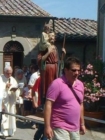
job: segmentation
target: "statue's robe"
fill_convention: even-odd
[[[44,97],[46,96],[46,93],[48,88],[52,81],[58,77],[58,53],[56,48],[52,51],[54,52],[51,52],[45,61],[42,61],[43,54],[44,56],[46,53],[46,51],[39,52],[38,57],[38,62],[40,70],[41,82],[40,81],[41,85],[41,96]]]

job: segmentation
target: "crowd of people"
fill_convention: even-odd
[[[23,66],[23,67],[21,70],[20,68],[16,66],[14,69],[14,77],[16,80],[18,84],[20,93],[19,94],[18,98],[17,96],[16,104],[16,108],[17,114],[19,114],[23,116],[27,116],[33,114],[35,114],[35,111],[38,106],[40,102],[40,96],[38,94],[38,89],[40,88],[38,88],[40,81],[40,74],[37,64],[35,65],[30,65],[29,68],[27,66]],[[32,128],[36,129],[36,126],[33,122],[32,124]]]
[[[37,108],[40,103],[40,99],[38,93],[38,87],[40,83],[40,74],[38,68],[38,66],[33,64],[29,66],[29,69],[27,66],[23,66],[22,70],[19,66],[15,66],[13,70],[11,66],[6,66],[4,69],[4,74],[0,75],[0,86],[1,84],[0,93],[1,91],[0,96],[0,111],[1,113],[3,109],[6,113],[7,112],[20,115],[25,116],[35,113],[35,109]],[[11,136],[13,136],[15,131],[16,131],[16,118],[5,114],[2,115],[1,130],[0,137]],[[36,129],[36,124],[32,123],[32,128]]]

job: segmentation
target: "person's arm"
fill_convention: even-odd
[[[52,106],[53,102],[49,100],[46,100],[44,112],[44,116],[45,128],[45,136],[49,139],[53,137],[53,133],[52,129],[50,125],[51,116]]]
[[[22,98],[26,97],[25,96],[25,92],[26,92],[23,88],[23,91],[21,95]]]
[[[16,91],[18,88],[18,84],[16,80],[12,77],[11,76],[11,81],[12,82],[8,83],[12,85],[9,87],[9,91],[14,91],[12,92],[16,93]]]
[[[86,131],[84,119],[84,107],[82,102],[81,104],[81,108],[80,106],[81,110],[80,121],[80,130],[81,132],[79,133],[84,134],[85,134]]]
[[[27,85],[27,80],[25,76],[24,77],[24,87],[28,86]]]
[[[28,85],[28,89],[32,89],[34,87],[32,85]]]
[[[60,59],[63,60],[66,54],[66,49],[64,48],[62,48],[61,52]]]
[[[42,61],[45,61],[49,55],[49,52],[46,53],[46,54],[42,56]]]
[[[32,91],[32,97],[33,107],[36,108],[38,107],[38,98],[39,97],[35,96],[35,91]]]
[[[42,61],[45,61],[49,55],[53,50],[53,47],[48,47],[48,52],[44,55],[42,57]]]
[[[53,106],[52,106],[57,99],[60,93],[60,88],[59,84],[55,79],[49,87],[46,95],[46,99],[44,113],[45,128],[45,131],[44,131],[47,138],[49,139],[53,137],[53,131],[50,124],[51,124],[51,119],[52,115],[51,117],[52,111]]]
[[[29,90],[33,88],[35,81],[36,83],[34,75],[32,74],[29,80],[28,84],[28,88]]]
[[[38,107],[38,97],[36,96],[35,95],[36,90],[37,92],[36,88],[37,80],[36,83],[33,87],[32,90],[32,99],[33,107],[36,108]]]

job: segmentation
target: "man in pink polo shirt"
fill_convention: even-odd
[[[45,134],[48,139],[59,140],[63,139],[66,140],[80,140],[79,130],[81,129],[83,135],[84,134],[85,134],[84,116],[83,111],[83,104],[84,92],[84,88],[83,83],[79,80],[77,79],[80,73],[81,65],[81,64],[78,58],[73,57],[69,57],[65,62],[64,67],[64,75],[61,77],[53,81],[48,90],[46,98],[45,109],[44,120],[45,118]]]

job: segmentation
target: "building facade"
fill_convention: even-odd
[[[63,44],[64,36],[65,34],[66,36],[65,47],[67,52],[67,56],[73,55],[79,57],[84,64],[91,62],[96,58],[96,51],[97,29],[97,21],[86,19],[77,19],[79,18],[66,19],[62,18],[64,19],[55,19],[55,27],[54,27],[56,35],[56,45],[59,50],[60,51]]]
[[[36,55],[37,55],[38,47],[37,47],[43,27],[45,23],[49,22],[50,19],[54,19],[49,14],[40,8],[29,0],[24,0],[26,1],[20,0],[18,2],[15,0],[10,2],[6,0],[3,1],[1,1],[0,6],[0,50],[0,64],[1,62],[0,72],[2,72],[4,67],[7,65],[11,65],[12,67],[17,66],[23,67],[22,66],[23,64],[27,64],[28,65],[34,60]]]
[[[67,52],[67,56],[74,55],[78,57],[82,60],[83,64],[94,59],[96,54],[96,49],[97,27],[97,22],[92,20],[70,19],[59,19],[52,16],[51,15],[29,0],[15,0],[10,2],[9,0],[0,0],[0,62],[1,64],[0,69],[0,73],[2,73],[4,68],[6,65],[10,65],[13,67],[18,65],[18,66],[22,67],[24,64],[28,66],[31,63],[35,63],[37,57],[38,49],[38,42],[39,44],[41,34],[45,23],[49,23],[50,24],[53,31],[55,32],[56,36],[56,40],[55,45],[56,45],[58,49],[59,55],[61,54],[61,49],[63,44],[64,36],[66,33],[66,38],[65,47]]]
[[[98,0],[98,27],[97,32],[98,30],[97,39],[97,55],[103,56],[102,57],[104,62],[105,60],[105,0]]]

